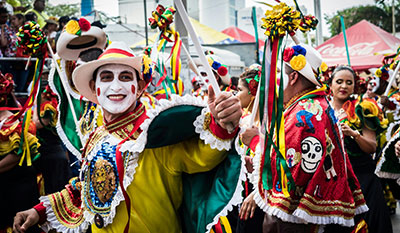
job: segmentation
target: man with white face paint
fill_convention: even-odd
[[[325,87],[319,87],[318,70],[322,62],[318,53],[311,47],[303,45],[285,48],[283,57],[284,65],[282,80],[284,87],[284,110],[285,148],[280,148],[279,151],[285,151],[284,157],[277,154],[273,149],[267,159],[262,159],[262,153],[256,149],[256,155],[253,160],[255,177],[256,182],[254,186],[259,188],[255,190],[254,200],[266,213],[264,218],[263,233],[282,232],[315,232],[322,225],[337,224],[345,226],[353,226],[355,213],[365,212],[367,208],[357,179],[348,161],[348,157],[343,148],[343,143],[334,113],[326,98]],[[269,170],[271,187],[266,187],[263,181],[263,168]],[[283,165],[277,166],[282,159],[287,160]],[[332,192],[339,186],[341,192]],[[287,179],[282,178],[282,173],[286,174]],[[289,187],[286,191],[283,187]]]
[[[96,129],[89,139],[82,153],[82,165],[80,177],[74,180],[63,191],[41,198],[41,203],[32,209],[16,214],[14,225],[14,231],[23,232],[31,225],[39,222],[44,230],[55,229],[59,232],[84,232],[89,227],[94,232],[206,232],[234,205],[240,202],[241,173],[244,168],[239,155],[233,152],[228,152],[233,138],[236,134],[241,112],[239,100],[226,91],[216,97],[212,89],[209,89],[208,107],[200,98],[189,96],[180,97],[172,95],[171,100],[160,100],[157,108],[147,110],[142,103],[138,100],[151,80],[151,69],[144,60],[149,58],[136,57],[124,43],[113,42],[97,60],[82,65],[73,72],[74,84],[82,95],[103,108],[104,125]],[[229,124],[233,124],[235,131],[229,134],[225,128]]]
[[[112,116],[112,114],[116,114],[125,112],[129,110],[134,110],[132,108],[137,99],[137,94],[138,84],[137,82],[138,74],[136,70],[129,66],[116,64],[112,64],[108,65],[105,65],[99,68],[94,86],[96,87],[97,98],[99,102],[103,108],[103,110],[108,112],[107,116]],[[111,121],[113,119],[106,119],[107,121]],[[93,82],[90,83],[93,85]]]

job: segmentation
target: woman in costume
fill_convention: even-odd
[[[330,80],[330,84],[332,96],[332,105],[341,124],[342,131],[344,136],[345,148],[347,152],[354,171],[360,183],[369,211],[361,216],[367,224],[369,232],[393,232],[388,210],[386,206],[381,185],[379,180],[374,173],[375,165],[371,155],[376,152],[376,135],[383,131],[382,124],[385,121],[383,113],[377,104],[375,100],[366,98],[360,96],[356,99],[349,98],[354,92],[356,80],[356,76],[354,72],[350,67],[344,66],[339,66],[334,71]]]
[[[252,124],[251,120],[252,116],[252,111],[257,90],[261,74],[261,68],[260,64],[255,66],[252,66],[240,76],[238,84],[238,91],[237,95],[240,101],[243,111],[242,120],[240,124],[243,133],[241,134],[240,138],[237,138],[236,145],[237,149],[241,155],[245,157],[247,172],[247,179],[244,184],[245,188],[243,195],[245,199],[240,207],[239,215],[239,219],[237,219],[236,233],[243,233],[250,232],[255,233],[262,232],[262,225],[264,217],[264,212],[258,207],[253,198],[254,197],[252,181],[251,182],[253,168],[252,159],[255,155],[255,151],[259,141],[258,132],[258,128],[254,126],[259,123]]]
[[[39,194],[36,182],[36,171],[32,165],[27,166],[27,155],[24,153],[25,145],[29,145],[30,155],[32,159],[39,155],[37,148],[39,144],[37,139],[33,134],[35,130],[34,126],[29,128],[24,147],[22,149],[20,144],[21,140],[21,131],[22,123],[17,120],[12,122],[6,120],[13,116],[12,110],[16,110],[18,106],[13,93],[13,87],[14,83],[11,74],[2,75],[0,72],[0,129],[0,182],[1,186],[0,199],[1,203],[0,220],[0,232],[11,232],[13,221],[13,217],[18,212],[38,203]],[[38,232],[36,228],[29,232]]]

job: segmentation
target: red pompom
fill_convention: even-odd
[[[220,66],[218,69],[218,73],[220,76],[224,76],[227,75],[228,71],[226,67],[224,66]]]
[[[286,62],[290,62],[291,58],[292,59],[294,52],[295,52],[293,48],[289,47],[288,47],[284,50],[283,59]]]
[[[382,72],[381,78],[386,81],[389,79],[389,73],[387,72]]]
[[[88,21],[84,18],[80,18],[78,22],[80,27],[81,31],[86,31],[90,30],[91,26],[90,22]]]

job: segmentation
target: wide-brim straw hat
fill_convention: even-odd
[[[142,56],[135,56],[130,48],[123,42],[113,42],[99,57],[98,59],[84,64],[76,68],[73,73],[72,76],[74,84],[79,93],[90,101],[98,104],[97,97],[96,95],[90,87],[89,83],[93,78],[94,72],[99,68],[104,65],[111,64],[120,64],[129,66],[137,70],[139,75],[138,78],[143,79],[141,70],[142,66]]]

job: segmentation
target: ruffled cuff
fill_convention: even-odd
[[[45,223],[40,226],[46,232],[54,228],[57,232],[76,233],[85,232],[90,224],[84,219],[82,207],[81,209],[80,205],[81,201],[80,200],[79,191],[75,190],[69,185],[67,185],[66,188],[59,192],[46,196],[40,197],[40,201],[45,208],[45,212],[47,219]]]
[[[231,143],[238,131],[238,126],[234,131],[234,132],[230,134],[224,129],[217,124],[209,111],[205,107],[202,111],[201,115],[198,116],[193,124],[194,124],[195,128],[195,132],[199,134],[201,139],[213,149],[217,149],[221,151],[224,150],[229,150],[231,147]]]
[[[259,143],[260,139],[260,137],[261,136],[257,135],[253,137],[250,143],[249,147],[254,153],[256,150],[256,148]]]
[[[45,223],[47,218],[46,213],[46,208],[43,204],[43,202],[40,203],[33,207],[38,213],[39,215],[39,220],[38,224],[41,225]]]

